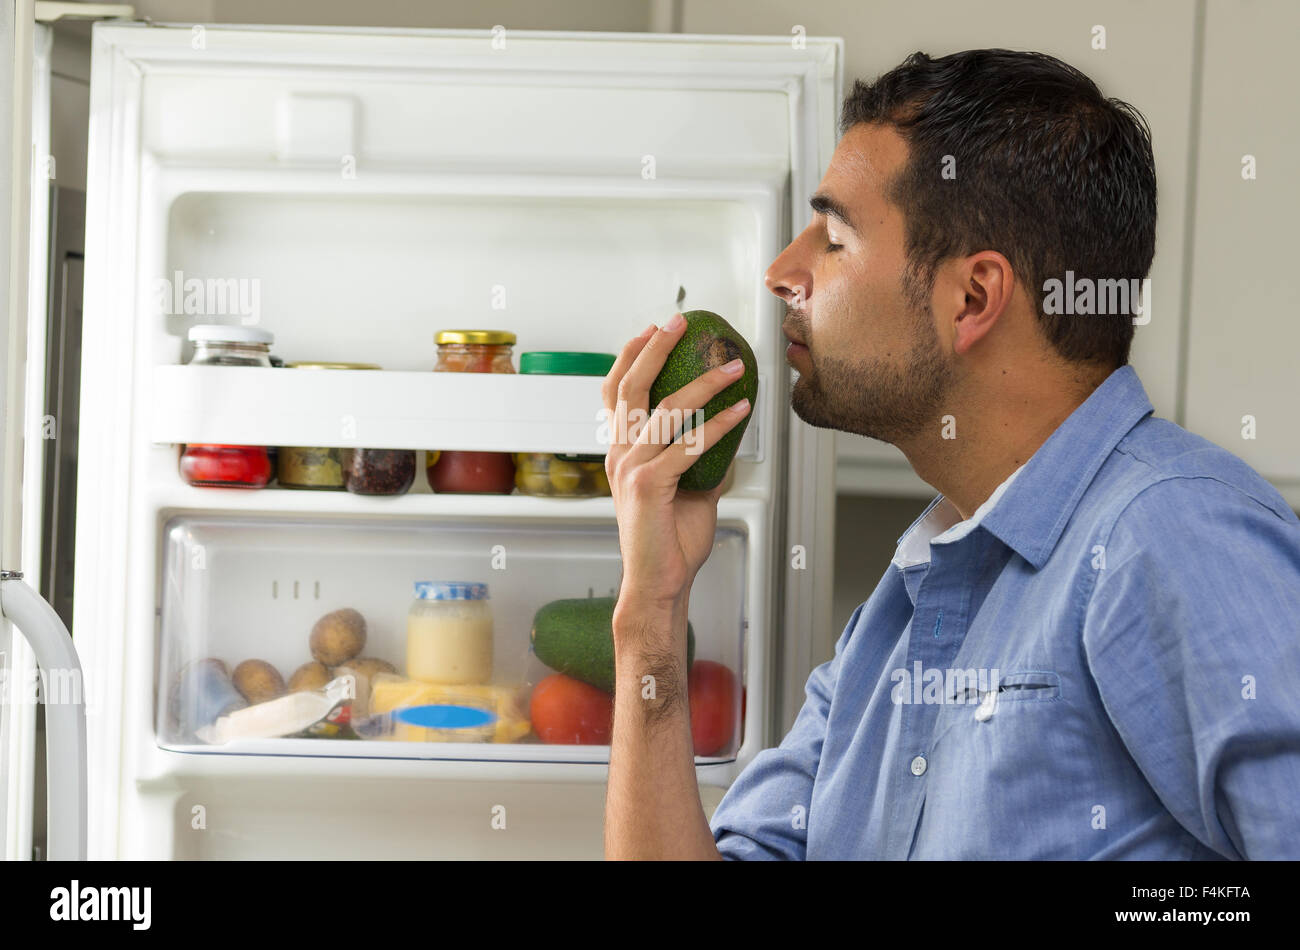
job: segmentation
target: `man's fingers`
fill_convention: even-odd
[[[645,426],[638,432],[635,446],[627,456],[637,462],[648,461],[663,447],[673,442],[684,428],[687,421],[721,391],[738,380],[744,372],[743,360],[737,359],[706,372],[663,400],[649,417]]]
[[[626,344],[625,344],[602,383],[602,401],[606,409],[612,413],[615,408],[619,384],[636,358],[652,335],[658,331],[658,326],[653,323]]]
[[[627,447],[621,444],[625,440],[620,434],[628,432],[628,416],[629,408],[626,402],[619,402],[617,395],[622,379],[650,338],[659,330],[653,323],[625,345],[602,383],[602,401],[610,437],[607,452],[607,463],[618,457]]]
[[[692,466],[704,452],[711,448],[747,416],[752,408],[748,399],[743,399],[732,406],[719,412],[705,423],[684,434],[661,452],[655,464],[662,466],[664,473],[679,476]]]
[[[679,312],[669,320],[664,327],[651,335],[633,361],[631,366],[618,384],[617,399],[626,403],[630,409],[645,408],[648,402],[650,388],[661,370],[668,355],[681,337],[687,325]]]

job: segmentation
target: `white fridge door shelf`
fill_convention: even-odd
[[[405,449],[432,447],[450,450],[581,453],[604,454],[608,441],[600,439],[601,378],[593,377],[421,372],[322,370],[311,372],[276,371],[247,367],[159,366],[154,369],[151,435],[152,442],[282,446],[295,445]]]
[[[605,454],[609,441],[609,427],[601,408],[601,378],[572,376],[328,370],[310,372],[274,371],[251,367],[159,366],[154,368],[150,441],[160,444],[298,445],[400,449],[435,447],[446,450]],[[747,429],[738,456],[749,461],[757,458],[759,425],[756,419]]]

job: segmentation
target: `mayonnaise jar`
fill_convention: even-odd
[[[416,581],[415,598],[408,614],[406,675],[411,679],[436,684],[485,684],[491,680],[493,659],[493,625],[486,584],[444,581]]]

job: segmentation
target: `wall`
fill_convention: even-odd
[[[478,0],[474,2],[395,0],[196,0],[143,0],[134,4],[138,14],[160,21],[256,24],[299,24],[329,26],[364,26],[402,28],[488,29],[499,23],[510,29],[607,31],[651,31],[654,6],[649,0],[548,0],[542,4],[531,0]]]

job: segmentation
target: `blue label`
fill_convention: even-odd
[[[473,707],[442,704],[432,704],[399,709],[392,714],[400,721],[414,726],[438,729],[459,729],[480,727],[495,723],[498,718],[495,713]]]

